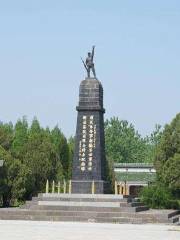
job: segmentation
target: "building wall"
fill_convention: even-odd
[[[136,196],[142,187],[146,186],[151,182],[155,180],[156,175],[156,171],[152,165],[144,164],[140,164],[136,163],[132,164],[127,164],[124,163],[120,164],[116,164],[114,168],[115,175],[117,186],[117,193],[119,194],[128,195],[132,195]]]

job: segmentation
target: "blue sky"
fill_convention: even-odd
[[[96,47],[96,68],[98,79],[102,82],[104,89],[104,103],[106,110],[105,119],[115,116],[133,123],[138,131],[143,135],[149,134],[153,130],[156,123],[163,125],[171,120],[180,110],[180,1],[153,0],[149,1],[140,0],[132,1],[113,0],[109,1],[97,0],[86,1],[82,0],[33,0],[29,1],[19,0],[0,0],[0,120],[4,122],[15,121],[25,114],[30,122],[35,115],[43,125],[52,127],[58,124],[66,136],[74,135],[75,131],[77,114],[75,108],[78,102],[78,90],[80,81],[86,76],[79,57],[84,57],[94,43]]]

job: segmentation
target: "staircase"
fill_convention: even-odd
[[[0,219],[7,220],[23,220],[58,221],[75,221],[88,222],[111,223],[132,223],[136,224],[149,223],[173,223],[179,221],[178,211],[164,210],[164,212],[155,210],[150,210],[140,202],[136,199],[130,198],[125,198],[121,195],[117,195],[89,194],[51,194],[39,194],[38,197],[34,197],[32,201],[28,201],[22,206],[18,208],[5,208],[0,209]]]

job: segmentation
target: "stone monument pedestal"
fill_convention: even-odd
[[[87,78],[80,83],[79,97],[79,103],[76,109],[78,112],[76,133],[75,144],[75,149],[73,161],[72,184],[72,193],[92,193],[92,184],[94,184],[94,189],[95,193],[108,193],[108,183],[106,180],[106,176],[107,168],[105,154],[104,126],[104,115],[105,111],[103,107],[103,88],[100,82],[95,78]]]
[[[95,192],[93,193],[100,194],[105,193],[109,193],[109,183],[105,181],[101,180],[102,181],[95,180],[94,182],[89,180],[72,180],[72,193],[77,193],[92,194],[93,190]],[[93,185],[94,183],[94,187]]]

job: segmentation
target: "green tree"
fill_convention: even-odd
[[[61,162],[63,169],[64,177],[67,179],[69,179],[70,175],[70,168],[69,170],[70,162],[69,149],[68,145],[67,140],[61,131],[58,127],[57,125],[51,132],[51,136],[52,142],[54,146],[54,148],[57,154],[58,154],[58,158]]]
[[[166,125],[162,134],[162,136],[159,144],[156,151],[154,163],[157,171],[157,175],[160,182],[164,184],[165,186],[170,188],[174,191],[178,191],[180,195],[180,113],[176,115],[176,116],[172,121],[171,123]]]
[[[30,127],[28,125],[26,118],[22,117],[13,127],[12,123],[6,124],[0,123],[0,158],[5,160],[3,168],[0,169],[0,197],[2,200],[4,206],[8,206],[10,204],[14,204],[18,201],[22,201],[31,197],[31,196],[44,191],[46,180],[49,179],[50,181],[55,180],[55,181],[64,179],[65,174],[67,179],[70,171],[70,163],[72,155],[71,149],[68,144],[66,139],[61,131],[57,127],[51,132],[48,127],[45,129],[41,127],[37,119],[34,118]]]
[[[20,200],[25,199],[26,194],[26,190],[32,186],[32,178],[31,173],[24,164],[23,164],[17,159],[13,158],[11,154],[1,146],[0,147],[0,159],[1,157],[4,161],[4,165],[0,176],[0,195],[2,198],[3,206],[8,206],[17,200]]]
[[[11,146],[13,139],[14,132],[13,125],[12,123],[5,124],[1,123],[0,124],[0,144],[4,149],[9,150],[9,149]]]
[[[44,191],[45,183],[47,179],[51,179],[50,180],[55,178],[55,163],[56,155],[52,146],[51,140],[50,137],[45,130],[41,128],[39,123],[37,119],[34,119],[33,121],[30,129],[26,148],[26,152],[24,156],[24,162],[28,168],[29,168],[32,173],[34,181],[33,191],[32,194],[36,194],[39,192]]]
[[[139,195],[140,195],[140,197],[141,201],[149,207],[152,208],[162,209],[163,208],[168,208],[175,207],[172,205],[176,205],[178,209],[178,203],[171,200],[172,198],[172,194],[170,190],[159,184],[155,184],[143,188]]]
[[[73,158],[74,153],[75,141],[74,137],[71,136],[68,140],[68,144],[69,154],[69,178],[71,179],[72,174],[72,170]]]
[[[145,137],[146,145],[146,157],[145,162],[153,162],[155,157],[156,151],[156,149],[161,139],[162,133],[162,129],[161,125],[156,124],[155,126],[155,130],[150,134],[150,136]]]
[[[106,152],[107,158],[112,160],[115,162],[142,162],[146,161],[147,157],[146,156],[146,148],[147,150],[146,140],[142,138],[138,132],[135,129],[133,125],[128,123],[129,122],[122,120],[117,119],[119,118],[111,118],[110,120],[106,120],[105,125],[105,132]]]
[[[18,158],[22,160],[23,160],[24,155],[26,151],[26,146],[28,138],[28,124],[26,118],[25,116],[22,120],[18,120],[16,124],[15,125],[14,131],[14,135],[11,148],[11,151],[14,157]]]

